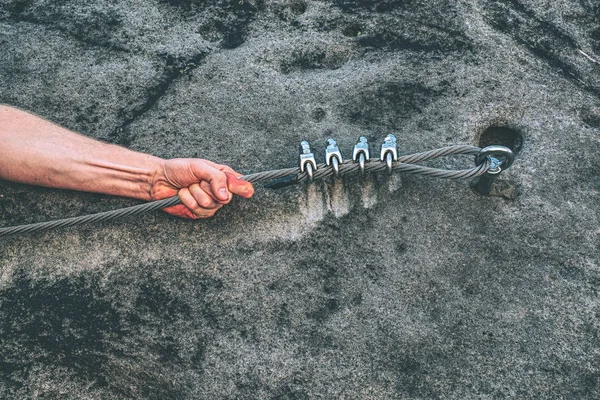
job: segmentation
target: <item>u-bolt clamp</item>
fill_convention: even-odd
[[[339,165],[344,162],[340,151],[335,140],[330,138],[327,142],[327,145],[325,155],[326,165],[329,166],[331,165],[333,169],[335,177],[337,178],[340,176]]]
[[[306,172],[308,179],[308,183],[312,182],[313,178],[313,172],[317,170],[317,166],[315,158],[313,153],[311,152],[309,143],[306,141],[302,141],[300,145],[300,168],[301,172]]]
[[[382,144],[381,151],[380,160],[385,161],[388,173],[388,174],[392,174],[392,163],[398,159],[397,149],[396,138],[393,134],[388,134],[384,140],[384,143]]]
[[[364,176],[366,162],[369,160],[369,148],[366,136],[365,138],[362,135],[357,143],[354,147],[353,154],[353,159],[355,162],[358,161],[361,176]]]
[[[477,192],[482,195],[488,195],[491,189],[492,184],[495,178],[503,171],[509,168],[513,164],[515,157],[513,151],[506,146],[493,145],[483,148],[475,157],[475,164],[479,166],[486,160],[490,163],[490,167],[486,173],[472,182],[471,187]]]

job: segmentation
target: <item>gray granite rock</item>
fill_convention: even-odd
[[[0,398],[171,399],[255,398],[276,399],[325,398],[408,399],[522,398],[549,399],[600,398],[600,260],[598,211],[600,128],[600,7],[596,1],[393,1],[141,0],[68,2],[6,0],[0,1],[0,102],[24,108],[84,134],[164,157],[199,156],[249,172],[292,166],[297,160],[297,142],[307,138],[320,153],[327,137],[334,136],[347,156],[361,134],[377,145],[387,133],[396,132],[403,154],[453,144],[507,144],[518,150],[517,161],[486,198],[473,193],[467,184],[408,176],[356,178],[273,191],[259,187],[252,201],[237,200],[210,220],[190,223],[159,213],[119,221],[1,240],[0,249]],[[12,225],[106,210],[132,204],[129,200],[0,183],[0,226]],[[431,163],[446,168],[472,165],[469,157]]]

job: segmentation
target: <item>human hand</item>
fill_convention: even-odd
[[[224,205],[230,202],[234,194],[246,198],[250,198],[254,192],[252,184],[243,180],[237,179],[242,175],[227,166],[214,163],[210,161],[201,159],[172,159],[162,161],[153,181],[150,194],[152,200],[157,200],[177,195],[181,198],[182,204],[165,208],[164,211],[175,216],[194,219],[211,217]]]

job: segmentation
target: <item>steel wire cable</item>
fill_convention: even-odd
[[[392,165],[393,171],[446,179],[462,180],[475,178],[484,174],[490,169],[490,163],[487,159],[481,164],[470,169],[458,170],[446,170],[418,165],[414,164],[450,155],[476,155],[481,149],[477,147],[465,145],[455,145],[429,151],[401,156]],[[0,228],[0,237],[18,234],[30,233],[80,225],[93,222],[97,222],[135,215],[176,205],[182,203],[178,195],[172,197],[120,209],[57,220],[10,227]],[[245,175],[239,178],[252,183],[264,182],[296,175],[295,182],[303,182],[308,180],[308,175],[296,167],[261,172]],[[333,167],[323,164],[319,164],[313,174],[313,179],[321,179],[334,175]],[[338,166],[341,175],[359,172],[359,164],[351,160],[346,160]],[[379,172],[387,169],[385,162],[373,159],[365,164],[365,172]]]

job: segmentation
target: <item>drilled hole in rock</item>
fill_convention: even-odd
[[[347,37],[355,37],[359,36],[362,30],[360,26],[358,25],[352,24],[345,26],[342,30],[342,34]]]
[[[507,147],[511,149],[515,155],[518,154],[522,147],[523,142],[523,138],[521,134],[515,130],[507,127],[497,126],[493,126],[488,128],[481,134],[479,142],[479,147],[483,148],[492,145],[498,145]]]
[[[306,2],[302,1],[294,1],[290,4],[290,8],[293,13],[297,15],[300,15],[306,12],[307,6]]]
[[[311,114],[312,118],[315,122],[319,122],[323,120],[324,119],[326,115],[326,111],[324,109],[320,108],[317,108],[313,110]]]

